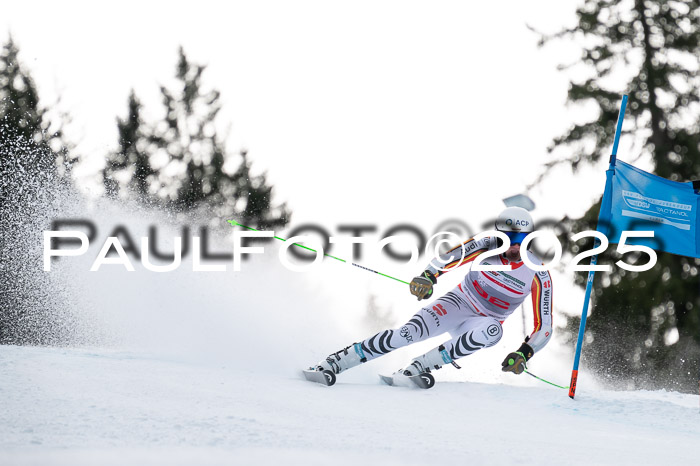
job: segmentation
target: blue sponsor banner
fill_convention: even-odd
[[[657,250],[684,256],[699,257],[697,233],[697,215],[699,196],[694,190],[692,184],[671,181],[646,172],[624,162],[618,160],[612,180],[609,196],[611,204],[609,222],[610,229],[608,236],[611,243],[618,243],[621,235],[622,231],[654,231],[654,238],[642,238],[630,239],[627,244],[645,245]],[[606,216],[601,215],[600,220],[604,220]]]

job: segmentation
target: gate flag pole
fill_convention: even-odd
[[[611,216],[612,194],[612,179],[615,169],[616,157],[623,120],[628,98],[628,95],[623,95],[615,134],[613,147],[608,170],[606,172],[606,183],[598,219],[597,231],[607,232]],[[569,390],[569,398],[574,399],[578,374],[578,370],[584,335],[590,298],[595,271],[590,269],[588,276],[579,330],[574,361]],[[591,267],[597,264],[597,254],[591,257],[590,263]],[[596,248],[601,244],[596,237],[593,248]]]

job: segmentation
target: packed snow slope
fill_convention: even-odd
[[[157,355],[100,350],[17,347],[0,347],[0,465],[56,464],[63,465],[111,464],[326,464],[341,465],[496,464],[697,465],[700,436],[700,415],[697,396],[663,392],[616,392],[581,389],[576,400],[569,400],[565,391],[546,386],[530,387],[481,383],[440,381],[431,391],[381,385],[367,365],[354,377],[341,377],[335,386],[327,387],[304,381],[295,371],[283,374],[162,357]]]

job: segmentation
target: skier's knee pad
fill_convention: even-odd
[[[501,323],[495,319],[491,318],[486,318],[484,323],[477,328],[474,329],[475,336],[479,341],[483,342],[485,347],[490,347],[498,343],[502,337],[503,332]]]
[[[473,353],[481,349],[491,347],[498,343],[502,336],[503,331],[500,322],[495,319],[488,317],[481,317],[477,319],[472,319],[458,329],[458,336],[449,341],[445,345],[451,358],[455,360]]]

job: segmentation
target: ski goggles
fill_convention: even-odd
[[[528,234],[527,232],[518,232],[507,231],[503,232],[507,235],[510,240],[511,245],[516,244],[521,244],[522,242]]]

